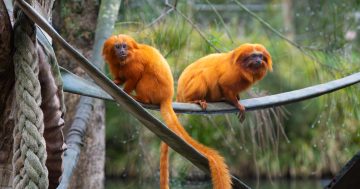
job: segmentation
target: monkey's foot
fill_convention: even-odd
[[[190,102],[194,103],[199,104],[203,111],[204,109],[204,112],[207,108],[207,104],[206,100],[195,100]]]

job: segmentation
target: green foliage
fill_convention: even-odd
[[[356,24],[355,19],[351,13],[359,9],[359,1],[353,0],[340,2],[338,1],[331,1],[321,0],[317,3],[313,3],[310,1],[294,1],[294,5],[297,11],[295,14],[294,20],[296,25],[296,29],[299,34],[306,34],[298,38],[304,45],[313,46],[317,48],[325,50],[330,51],[336,50],[344,48],[347,41],[345,40],[346,32],[350,29],[357,27]]]
[[[275,177],[289,175],[295,177],[319,177],[325,174],[334,174],[349,159],[357,152],[360,139],[360,112],[359,108],[360,94],[359,84],[321,97],[285,106],[287,113],[284,120],[276,120],[271,111],[249,112],[245,123],[240,124],[235,115],[200,116],[196,115],[180,115],[181,122],[193,137],[205,144],[220,151],[235,174],[243,176],[262,176]],[[216,14],[199,12],[193,14],[195,22],[211,43],[224,52],[228,51],[245,42],[264,44],[272,55],[275,72],[270,73],[252,89],[258,93],[273,94],[294,90],[340,78],[360,70],[360,62],[359,44],[355,41],[345,41],[346,28],[353,28],[353,22],[348,20],[347,15],[352,20],[353,7],[360,7],[354,2],[347,2],[345,7],[339,2],[312,4],[310,0],[306,3],[296,2],[294,6],[296,41],[301,47],[295,47],[278,37],[261,24],[243,12],[224,18],[229,29],[227,32],[218,18],[197,21],[198,14]],[[172,69],[176,81],[183,69],[192,62],[205,55],[216,52],[199,34],[193,27],[180,16],[173,12],[157,23],[149,27],[144,27],[154,19],[144,19],[135,14],[125,14],[123,21],[118,23],[116,33],[126,33],[135,37],[138,41],[157,47],[167,59]],[[107,174],[118,174],[131,169],[134,176],[153,176],[153,172],[158,169],[159,139],[145,129],[128,114],[108,102],[107,107]],[[171,153],[171,175],[183,177],[199,171],[178,155]],[[283,19],[278,9],[268,6],[264,11],[257,13],[275,28],[282,28]],[[133,8],[145,15],[149,14],[153,15],[157,5],[145,8],[137,7]],[[191,12],[188,4],[179,2],[180,11]],[[271,119],[262,119],[260,115],[270,115]],[[241,97],[251,97],[251,94],[242,94]],[[323,10],[316,12],[311,16],[311,10]],[[128,140],[130,136],[131,142],[120,143]],[[297,17],[297,12],[301,12],[301,17]],[[143,159],[147,163],[140,163]],[[146,12],[149,8],[153,11]],[[239,28],[240,23],[243,28]]]

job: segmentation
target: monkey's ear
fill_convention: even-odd
[[[107,39],[103,45],[102,54],[104,58],[107,54],[108,54],[109,50],[109,38],[108,41]]]
[[[265,57],[265,60],[267,64],[266,65],[268,70],[271,72],[273,71],[272,64],[272,59],[270,54],[262,44],[255,44],[256,48],[256,49],[261,51]]]
[[[104,57],[108,56],[112,53],[111,52],[112,47],[111,42],[109,38],[106,42],[105,40],[104,46],[103,44],[102,54]]]
[[[266,60],[267,65],[266,63],[266,65],[268,70],[271,72],[273,71],[272,64],[272,59],[270,54],[265,49],[264,53]]]
[[[138,49],[139,48],[137,42],[134,40],[131,41],[131,45],[134,49]]]
[[[109,61],[109,60],[113,54],[113,47],[116,40],[116,35],[115,37],[114,35],[110,37],[104,42],[102,52],[102,56],[104,57],[105,61],[105,62]]]
[[[253,50],[253,45],[249,43],[247,43],[240,45],[240,46],[233,50],[232,59],[231,63],[232,61],[235,64],[243,64],[249,56]]]

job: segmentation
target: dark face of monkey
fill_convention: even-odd
[[[265,47],[259,44],[244,44],[235,49],[234,54],[237,58],[236,62],[241,65],[244,69],[255,73],[258,72],[266,72],[267,70],[272,71],[272,62],[271,57],[267,50],[266,51]]]
[[[243,61],[243,65],[253,70],[256,70],[262,67],[265,67],[267,63],[266,60],[265,56],[260,52],[254,52],[244,58]]]
[[[122,34],[118,34],[120,35],[114,35],[110,37],[105,41],[103,49],[103,55],[106,61],[115,63],[116,62],[121,65],[125,65],[128,61],[127,60],[132,58],[135,50],[139,48],[135,40],[129,36]]]
[[[122,61],[123,61],[127,58],[128,52],[128,45],[124,42],[122,43],[116,43],[114,46],[114,50],[117,57]]]

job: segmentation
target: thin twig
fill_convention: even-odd
[[[173,6],[175,10],[177,7],[177,2],[179,1],[175,0],[174,3],[174,5]]]
[[[172,11],[176,9],[177,4],[177,0],[174,3],[174,5],[169,4],[168,1],[169,0],[165,0],[164,4],[167,6],[161,15],[155,19],[149,24],[144,27],[147,28],[148,28],[152,26],[161,20],[166,16],[172,12]]]
[[[197,25],[192,22],[189,18],[180,11],[176,9],[174,10],[185,19],[200,35],[208,44],[218,52],[221,52],[212,42],[208,40],[204,34]]]
[[[218,52],[221,52],[211,41],[207,39],[205,35],[200,29],[197,25],[196,25],[186,16],[180,11],[177,9],[176,8],[177,4],[177,0],[175,0],[174,5],[171,4],[167,1],[169,0],[164,0],[164,4],[168,7],[168,10],[162,14],[148,25],[144,28],[147,28],[155,24],[156,23],[171,12],[174,11],[176,12],[184,18],[200,35],[208,44]]]
[[[213,10],[220,20],[220,21],[222,24],[225,30],[225,32],[232,43],[234,43],[232,36],[230,34],[229,30],[226,25],[222,17],[215,7],[208,1],[210,0],[206,0],[207,4],[211,5],[210,6]]]
[[[301,46],[294,42],[289,39],[274,28],[268,23],[252,11],[249,9],[243,4],[237,0],[232,0],[236,3],[246,12],[252,16],[259,21],[259,22],[263,24],[277,35],[281,38],[283,39],[294,46],[298,48],[301,48]]]
[[[160,16],[155,19],[149,24],[144,27],[147,28],[148,28],[152,26],[161,20],[167,15],[171,13],[174,9],[175,8],[168,8],[167,10],[163,12]]]

